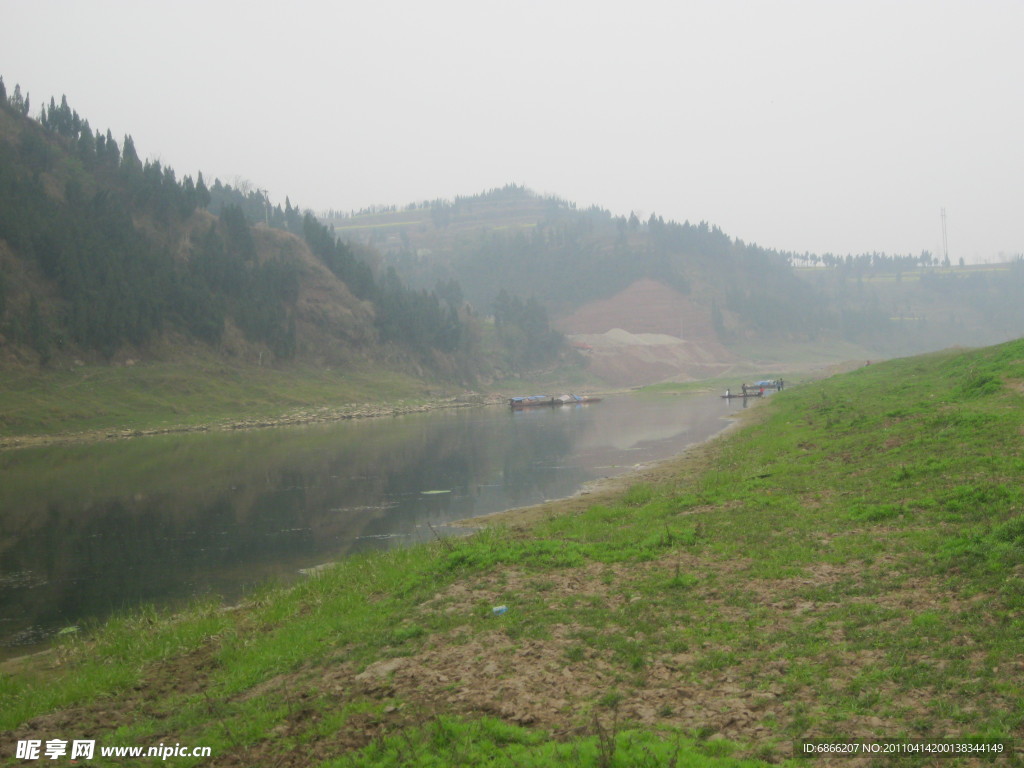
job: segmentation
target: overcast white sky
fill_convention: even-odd
[[[513,182],[587,206],[717,224],[729,235],[772,248],[816,252],[942,253],[941,209],[946,208],[950,258],[973,261],[1024,252],[1024,2],[1017,0],[631,0],[627,3],[601,0],[406,0],[249,0],[0,0],[0,71],[9,92],[18,84],[31,95],[32,113],[61,94],[95,128],[133,136],[141,157],[158,158],[177,172],[234,183],[239,177],[269,191],[272,202],[345,210],[473,194]]]

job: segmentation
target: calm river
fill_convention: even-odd
[[[258,582],[295,579],[300,570],[368,548],[387,548],[450,533],[452,521],[571,495],[588,482],[677,454],[725,428],[728,415],[744,405],[706,394],[686,396],[615,396],[590,405],[512,411],[503,407],[459,408],[412,415],[300,427],[154,437],[86,445],[53,446],[0,452],[0,657],[32,650],[61,630],[145,603],[173,606],[207,593],[233,601]]]

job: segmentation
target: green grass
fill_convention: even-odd
[[[760,761],[736,759],[730,755],[738,748],[727,741],[701,742],[671,734],[663,734],[634,730],[603,730],[595,735],[563,742],[552,740],[544,732],[513,726],[491,717],[470,721],[449,717],[439,717],[427,726],[386,738],[358,752],[324,763],[324,767],[408,768],[412,766],[440,766],[485,765],[497,768],[547,768],[584,766],[654,768],[669,766],[691,766],[695,768],[718,768],[762,765]]]
[[[1024,739],[1024,394],[1024,341],[987,349],[896,360],[779,393],[752,411],[747,425],[703,448],[698,459],[575,513],[552,516],[527,530],[490,528],[473,537],[349,559],[292,589],[267,588],[237,611],[221,612],[206,605],[171,618],[142,613],[63,640],[59,669],[0,676],[0,729],[11,729],[53,710],[70,711],[80,724],[101,713],[103,739],[125,743],[173,740],[206,745],[254,765],[293,760],[328,766],[535,765],[741,765],[740,760],[778,761],[792,756],[792,741],[806,737]],[[555,689],[568,678],[560,705],[526,699],[550,722],[527,725],[502,714],[507,686],[543,675]],[[390,672],[368,686],[357,674],[408,661],[435,671],[438,659],[459,659],[455,678],[423,678],[415,685]]]
[[[644,386],[640,392],[654,394],[685,394],[699,392],[712,392],[721,393],[728,389],[738,392],[742,383],[750,384],[763,379],[770,380],[783,379],[787,388],[823,378],[827,375],[824,366],[802,368],[798,365],[782,370],[773,365],[770,371],[751,364],[738,365],[726,376],[683,382],[665,382]]]
[[[65,370],[7,370],[0,381],[0,437],[86,432],[101,430],[124,431],[164,429],[214,424],[218,422],[277,418],[305,408],[334,407],[356,402],[386,402],[429,399],[422,382],[366,365],[344,370],[305,368],[278,370],[268,367],[229,365],[198,359],[181,363],[141,363],[130,367],[86,366]]]
[[[879,356],[862,346],[847,342],[803,342],[771,341],[762,343],[737,342],[728,345],[729,349],[741,359],[754,361],[758,363],[780,365],[800,370],[810,367],[818,368],[828,364],[841,364],[851,360],[868,360]]]

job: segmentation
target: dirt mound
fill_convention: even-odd
[[[581,334],[568,337],[589,357],[591,370],[607,382],[619,386],[635,386],[666,380],[692,380],[724,374],[736,359],[716,342],[695,342],[664,334],[633,334],[618,327],[603,334]]]
[[[690,380],[723,374],[737,359],[719,343],[711,322],[711,310],[671,287],[650,279],[642,279],[610,298],[584,305],[571,315],[553,324],[590,358],[592,371],[610,384],[621,386],[634,386],[666,380]]]
[[[558,320],[553,324],[565,334],[600,334],[616,328],[623,329],[634,334],[656,333],[717,344],[717,338],[711,323],[710,309],[665,284],[646,278],[635,282],[619,293],[609,298],[586,304],[567,317]]]

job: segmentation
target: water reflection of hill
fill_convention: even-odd
[[[395,528],[413,529],[473,514],[480,479],[503,473],[506,451],[525,456],[552,455],[572,444],[566,435],[513,434],[511,446],[497,424],[468,426],[468,412],[455,412],[442,417],[405,416],[383,421],[249,432],[190,435],[88,445],[46,447],[0,454],[0,635],[29,637],[34,633],[146,601],[184,598],[207,590],[234,597],[246,585],[367,546],[365,541],[394,535]],[[448,490],[445,494],[423,494],[432,489]]]
[[[511,413],[506,409],[467,409],[356,422],[246,432],[193,434],[85,445],[43,447],[0,453],[0,643],[22,642],[70,624],[144,602],[169,603],[209,591],[232,599],[248,586],[274,577],[295,578],[299,569],[362,550],[428,538],[450,521],[572,494],[583,482],[608,473],[608,465],[628,466],[648,459],[648,445],[670,453],[721,428],[722,408],[678,410],[685,398],[614,398],[591,407],[543,409],[530,413]]]

